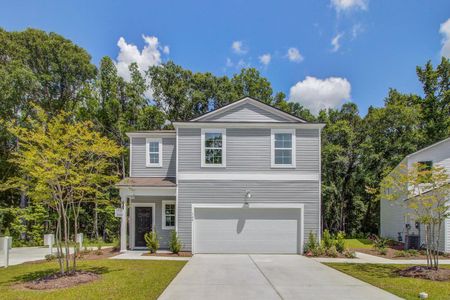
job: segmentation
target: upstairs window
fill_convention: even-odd
[[[295,134],[295,130],[287,129],[272,129],[271,136],[271,164],[272,168],[295,168],[295,143],[296,139]]]
[[[162,204],[162,228],[165,229],[175,229],[176,219],[176,206],[175,201],[163,201]]]
[[[226,167],[226,133],[225,129],[203,129],[201,135],[202,150],[202,154],[201,163],[202,167]]]
[[[146,166],[149,167],[162,167],[162,139],[160,138],[147,138],[146,141]]]

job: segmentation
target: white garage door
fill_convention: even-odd
[[[299,253],[300,209],[294,208],[195,208],[194,215],[193,238],[194,236],[194,249],[195,253]]]

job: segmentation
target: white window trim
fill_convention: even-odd
[[[146,138],[146,152],[145,150],[146,156],[146,166],[152,168],[161,168],[162,166],[162,161],[163,157],[162,152],[163,145],[162,144],[162,138]],[[156,163],[150,163],[149,143],[151,142],[158,142],[159,146],[159,163],[155,164]]]
[[[203,128],[205,129],[201,129],[201,167],[226,167],[226,130],[225,128],[215,129],[209,128],[207,129]],[[222,164],[206,164],[205,161],[205,134],[208,133],[221,133],[222,135]]]
[[[177,222],[176,207],[175,209],[175,226],[166,226],[166,219],[165,206],[168,205],[174,205],[176,206],[176,201],[169,200],[166,200],[162,201],[162,229],[165,230],[174,230],[176,227]]]
[[[296,130],[294,129],[271,129],[271,168],[296,168]],[[292,163],[290,164],[275,164],[275,134],[279,134],[280,133],[286,133],[291,134],[292,138]]]

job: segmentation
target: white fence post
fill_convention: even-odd
[[[53,245],[55,241],[54,234],[45,234],[44,237],[44,246],[48,246],[49,248],[49,254],[52,255],[53,253]]]
[[[12,238],[10,237],[4,236],[6,237],[0,238],[1,249],[4,255],[4,266],[6,269],[9,265],[9,250],[11,249],[12,245]]]
[[[78,233],[76,237],[76,241],[79,245],[79,249],[81,250],[83,245],[83,233]]]

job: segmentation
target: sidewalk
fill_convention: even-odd
[[[313,257],[312,259],[319,262],[330,263],[360,263],[364,264],[368,263],[373,264],[411,264],[415,265],[426,264],[426,260],[420,259],[389,259],[367,254],[359,252],[356,252],[357,258],[353,259],[343,258],[335,258]],[[440,259],[439,262],[441,264],[450,264],[450,259]]]
[[[35,261],[44,260],[46,255],[51,253],[50,252],[48,247],[18,247],[10,249],[9,258],[9,265],[17,265],[22,263]],[[2,251],[0,251],[0,267],[4,266],[4,255]],[[97,247],[88,247],[88,249],[93,250],[97,249]],[[57,251],[55,247],[53,247],[53,255]],[[104,246],[103,249],[112,247],[110,246]],[[73,248],[70,248],[70,253],[73,253]]]

